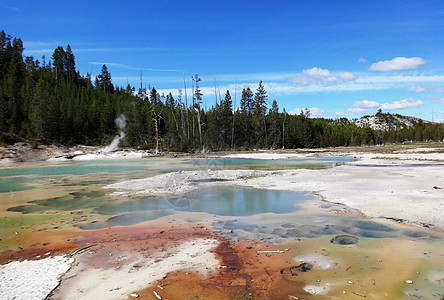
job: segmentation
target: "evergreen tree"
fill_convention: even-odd
[[[253,93],[249,87],[243,89],[241,99],[240,108],[242,113],[247,114],[251,114],[253,109]]]
[[[66,68],[67,78],[67,82],[70,86],[76,82],[77,80],[78,74],[76,73],[75,66],[75,58],[73,53],[69,44],[68,43],[65,54],[66,56]]]
[[[224,98],[221,102],[220,106],[219,123],[219,127],[221,140],[224,148],[227,148],[231,143],[232,116],[232,103],[231,96],[229,90],[227,90]]]
[[[6,88],[8,107],[8,111],[10,115],[10,132],[20,132],[22,128],[21,126],[23,121],[23,104],[24,100],[23,89],[25,81],[25,67],[22,54],[23,52],[23,44],[21,39],[14,38],[12,45],[12,53],[9,65],[6,81]]]
[[[107,68],[105,64],[104,63],[101,70],[101,74],[97,75],[95,81],[96,89],[106,92],[114,93],[114,88],[111,81],[111,74],[109,73]]]
[[[62,83],[61,82],[66,80],[66,70],[67,60],[66,53],[63,48],[64,47],[58,46],[54,51],[52,55],[52,62],[54,69],[55,78],[57,82],[58,83]]]
[[[264,87],[261,80],[254,96],[253,110],[252,117],[252,124],[257,142],[256,147],[265,147],[267,143],[265,139],[267,134],[266,121],[266,109],[267,101],[268,97]]]
[[[8,70],[12,54],[11,36],[10,35],[6,35],[6,34],[3,30],[1,31],[0,32],[0,82],[5,78],[8,72]]]
[[[110,142],[117,132],[114,119],[123,113],[128,117],[127,125],[128,133],[124,141],[124,145],[146,149],[190,151],[206,148],[221,150],[233,147],[247,149],[254,147],[292,148],[307,147],[330,147],[356,145],[367,145],[413,141],[443,140],[444,135],[443,124],[415,121],[412,126],[406,126],[398,120],[401,116],[378,111],[375,116],[383,124],[388,124],[387,130],[374,130],[369,127],[358,127],[345,118],[333,120],[310,117],[310,112],[307,108],[297,115],[288,115],[284,109],[280,114],[277,101],[273,100],[271,107],[267,114],[267,94],[261,81],[254,95],[250,88],[243,88],[240,109],[233,113],[232,98],[228,90],[222,100],[215,88],[216,105],[207,111],[201,108],[202,96],[198,74],[192,77],[193,103],[188,107],[185,82],[185,105],[180,91],[177,103],[172,94],[160,95],[153,87],[148,101],[133,96],[133,89],[128,85],[125,89],[113,86],[110,75],[105,64],[92,86],[90,73],[82,77],[75,69],[75,58],[70,46],[56,48],[49,63],[42,57],[42,64],[32,57],[23,57],[23,45],[20,39],[11,37],[0,30],[0,143],[11,143],[25,139],[32,141],[38,140],[48,143],[102,145]]]
[[[159,99],[158,95],[157,90],[153,87],[150,92],[150,98],[151,104],[155,106],[160,99]]]
[[[273,148],[274,150],[276,148],[277,138],[279,131],[280,127],[279,120],[279,110],[278,105],[276,100],[274,99],[272,103],[272,107],[271,107],[268,115],[269,117],[269,137],[272,149]]]

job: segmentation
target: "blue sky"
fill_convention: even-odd
[[[80,73],[97,75],[104,62],[108,67],[114,84],[124,87],[128,83],[136,88],[140,86],[139,73],[143,72],[143,85],[149,85],[164,93],[171,92],[176,96],[178,88],[183,88],[183,75],[190,88],[192,75],[199,74],[207,106],[214,105],[214,86],[216,81],[223,97],[228,88],[233,96],[236,88],[238,105],[242,88],[248,86],[254,91],[262,79],[268,93],[270,106],[273,99],[278,101],[280,109],[285,107],[288,112],[298,112],[307,106],[314,116],[333,118],[343,117],[354,118],[367,114],[374,114],[379,108],[387,112],[416,116],[429,120],[442,121],[444,114],[444,3],[440,1],[379,0],[369,1],[230,1],[58,1],[0,0],[0,13],[1,27],[6,33],[24,40],[25,55],[31,55],[40,60],[43,54],[49,60],[55,47],[70,44],[76,58],[76,65]]]

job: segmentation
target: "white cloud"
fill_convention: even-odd
[[[345,116],[346,115],[348,115],[352,116],[356,115],[367,114],[368,112],[368,110],[364,108],[355,107],[353,108],[347,109]],[[342,115],[344,115],[343,113],[339,114]]]
[[[306,86],[315,84],[317,82],[312,78],[308,78],[304,76],[298,75],[294,76],[289,77],[288,82],[290,84],[298,86]]]
[[[307,109],[310,111],[310,116],[315,117],[325,116],[326,112],[325,110],[316,107],[312,107]],[[295,108],[289,112],[289,114],[294,115],[299,115],[301,112],[302,110],[304,113],[306,108]]]
[[[355,80],[356,77],[351,73],[349,72],[342,72],[338,74],[338,76],[341,80],[346,81],[350,81]]]
[[[363,100],[361,101],[356,101],[353,103],[353,107],[356,108],[364,108],[362,109],[371,108],[379,108],[380,106],[381,105],[377,102],[375,101]]]
[[[412,92],[419,93],[424,93],[426,91],[425,88],[424,88],[420,86],[411,86],[408,90]]]
[[[310,69],[306,69],[302,70],[302,74],[295,75],[293,76],[289,76],[287,81],[290,85],[301,86],[323,86],[337,84],[343,82],[347,82],[355,80],[356,78],[352,73],[348,72],[343,72],[336,74],[338,75],[331,74],[329,70],[315,67]]]
[[[379,76],[361,76],[355,80],[358,83],[366,83],[373,84],[386,83],[392,85],[389,87],[399,87],[399,84],[415,83],[434,82],[444,82],[444,75],[433,75],[429,76],[425,75],[420,75],[414,76],[416,75],[402,76],[398,75],[390,76],[383,75]]]
[[[182,72],[181,70],[169,69],[149,68],[140,68],[134,67],[127,65],[118,63],[106,62],[89,62],[90,64],[95,65],[99,65],[101,66],[105,64],[108,67],[113,67],[131,70],[148,71],[167,72]]]
[[[336,114],[339,116],[345,116],[343,115],[351,116],[365,114],[369,113],[369,109],[378,109],[380,108],[384,110],[391,110],[407,108],[418,107],[423,105],[423,101],[412,98],[402,100],[398,101],[394,101],[393,103],[384,103],[380,104],[379,102],[375,101],[364,100],[360,101],[355,101],[352,108],[347,109],[345,113],[343,112],[337,112]]]
[[[364,58],[362,57],[358,59],[358,62],[364,63],[368,61]]]
[[[440,103],[444,104],[444,98],[434,98],[433,101],[433,103]]]
[[[381,62],[374,63],[370,66],[369,70],[374,71],[379,71],[383,72],[388,71],[394,71],[411,69],[415,69],[422,65],[423,65],[427,62],[426,61],[419,57],[405,58],[407,57],[397,57],[391,60],[379,61]]]
[[[312,68],[307,70],[304,69],[302,72],[305,76],[313,79],[319,81],[327,83],[333,83],[338,81],[338,79],[330,74],[329,70],[327,69],[323,69],[315,67]]]
[[[394,101],[393,103],[382,103],[380,107],[381,109],[386,110],[391,110],[408,108],[412,108],[422,106],[424,103],[420,100],[415,99],[411,97],[410,98],[398,101]]]

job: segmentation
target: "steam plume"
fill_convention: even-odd
[[[115,137],[111,143],[105,147],[99,150],[100,152],[104,153],[111,152],[117,150],[119,143],[125,136],[124,130],[126,126],[127,119],[125,115],[121,114],[116,120],[115,118],[115,123],[119,130],[119,135],[115,136]]]

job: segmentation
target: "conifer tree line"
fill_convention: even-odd
[[[310,118],[310,113],[307,109],[296,115],[288,114],[284,108],[281,112],[276,100],[269,101],[264,85],[260,81],[257,88],[244,87],[241,91],[226,91],[222,95],[215,87],[214,104],[207,110],[202,104],[201,80],[197,74],[191,78],[191,86],[179,90],[176,98],[170,93],[166,95],[161,94],[153,87],[149,92],[149,96],[144,99],[135,96],[131,87],[122,88],[113,85],[111,75],[104,64],[100,73],[93,81],[90,74],[82,75],[76,70],[75,57],[69,45],[65,48],[60,46],[55,49],[50,60],[46,61],[45,57],[40,61],[31,56],[23,56],[23,44],[20,38],[13,38],[1,30],[0,35],[0,143],[9,144],[19,141],[27,141],[33,144],[65,144],[104,145],[110,142],[118,131],[114,120],[123,113],[127,120],[125,131],[126,135],[121,146],[160,151],[198,151],[203,150],[308,148],[368,145],[409,141],[443,140],[443,125],[419,121],[408,127],[394,126],[385,131],[374,130],[369,127],[358,127],[345,118],[337,119]],[[393,115],[378,112],[380,118],[390,119]]]

